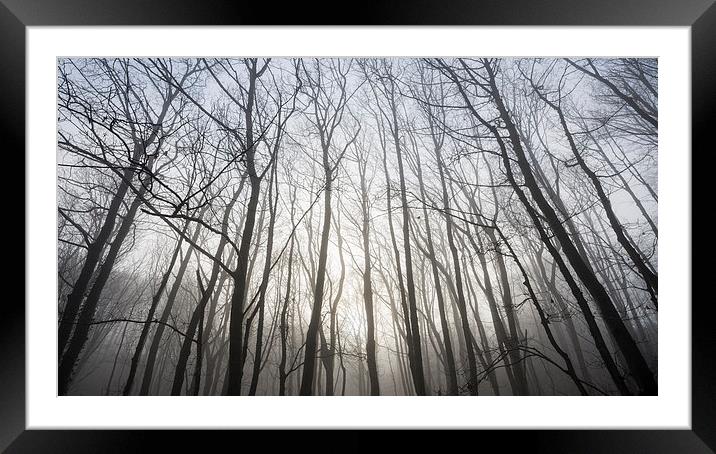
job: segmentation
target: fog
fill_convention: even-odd
[[[312,58],[148,59],[58,59],[58,394],[83,395],[653,395],[657,394],[657,203],[657,63],[655,59]]]

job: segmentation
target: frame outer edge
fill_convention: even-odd
[[[15,285],[22,290],[11,295],[6,291],[0,301],[0,321],[3,326],[0,330],[0,422],[0,452],[25,429],[25,310],[24,297],[25,255],[23,250],[22,260],[17,256],[12,258],[14,265],[4,268],[16,274],[23,273],[22,277],[5,274],[3,282],[23,282],[22,286]],[[18,184],[17,180],[7,178],[10,174],[25,175],[25,26],[5,5],[0,4],[0,61],[2,65],[0,72],[0,136],[2,140],[0,149],[3,157],[3,181],[8,187]],[[22,239],[22,249],[26,245],[24,197],[24,179],[22,184],[23,196],[7,196],[6,218],[2,224],[14,227],[15,232],[6,232],[6,238]],[[5,252],[5,258],[13,257]],[[23,299],[17,297],[18,292]]]
[[[3,144],[7,154],[22,160],[20,164],[24,172],[25,96],[25,24],[40,25],[90,25],[170,23],[223,23],[233,20],[245,21],[231,15],[219,18],[221,14],[231,13],[222,7],[211,17],[204,13],[192,19],[186,7],[180,13],[176,9],[157,21],[157,13],[166,7],[164,0],[157,0],[158,6],[150,9],[150,14],[138,18],[138,4],[123,5],[123,11],[114,16],[100,10],[110,2],[99,0],[80,14],[77,0],[61,2],[61,13],[49,1],[28,0],[24,3],[14,0],[2,0],[0,7],[0,57],[4,67],[0,75],[0,91],[2,98],[0,109]],[[692,125],[694,150],[697,142],[708,143],[714,110],[713,103],[716,96],[716,7],[712,0],[693,0],[686,5],[673,2],[659,13],[648,12],[638,20],[643,25],[692,25]],[[0,318],[5,326],[0,332],[0,342],[3,352],[0,357],[0,450],[4,449],[21,433],[20,439],[55,438],[48,432],[32,431],[22,434],[25,428],[25,307],[14,299],[7,299],[0,306]],[[715,319],[713,305],[710,298],[692,305],[692,430],[713,453],[716,445],[716,360],[714,352],[716,333],[711,325]],[[599,25],[616,25],[637,22],[633,11],[623,15],[604,5],[612,13],[601,13],[584,21],[576,21],[572,9],[550,22],[555,25]],[[443,22],[471,22],[500,23],[500,15],[491,10],[480,18],[466,13],[461,20],[456,12],[461,9],[453,7],[448,12],[451,20],[441,13],[436,17]],[[407,18],[397,23],[428,23],[436,21],[427,16],[426,2],[418,2],[413,11],[406,10]],[[517,19],[506,24],[545,25],[543,13],[529,18],[530,11],[522,11]],[[395,3],[383,20],[390,22],[396,16]],[[708,270],[701,271],[694,267],[694,274],[702,277]],[[637,3],[644,5],[644,1],[629,1],[630,9]],[[684,431],[672,431],[675,437],[685,435]],[[27,240],[24,231],[25,221],[23,217],[23,245]],[[709,193],[707,187],[693,193]],[[705,179],[693,178],[692,182],[709,181]],[[23,153],[11,153],[22,148]],[[465,7],[471,14],[474,8]],[[561,2],[550,2],[553,7]],[[116,6],[107,9],[116,12]],[[65,432],[64,436],[75,437]]]
[[[709,223],[702,219],[702,223],[693,223],[693,207],[713,207],[713,200],[700,200],[695,197],[706,198],[713,194],[713,187],[708,188],[712,181],[713,176],[708,165],[694,166],[693,162],[697,149],[701,158],[713,157],[713,124],[716,113],[715,103],[716,97],[716,4],[712,4],[710,8],[692,24],[692,148],[691,152],[692,166],[692,200],[692,227],[692,240],[697,226],[701,234]],[[714,308],[713,297],[703,292],[699,294],[694,293],[692,286],[692,429],[712,450],[716,451],[716,345],[716,330],[713,326],[716,315]],[[692,256],[692,283],[697,282],[703,287],[709,282],[711,267],[698,266],[694,261]],[[706,250],[701,255],[706,258]]]

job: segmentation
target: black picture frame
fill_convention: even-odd
[[[1,181],[10,189],[9,176],[25,166],[25,27],[37,25],[311,25],[460,25],[653,26],[691,26],[692,148],[707,156],[711,146],[716,88],[716,7],[713,0],[584,0],[577,2],[566,0],[437,1],[427,0],[349,3],[344,5],[322,1],[289,3],[206,0],[123,0],[0,0],[0,107],[4,177]],[[460,436],[486,447],[495,443],[508,452],[526,450],[551,452],[700,453],[716,452],[716,333],[712,298],[705,292],[705,298],[692,297],[692,309],[692,430],[535,430],[462,432]],[[68,430],[25,430],[25,300],[6,292],[0,301],[0,448],[12,452],[127,452],[151,450],[151,442],[159,442],[164,450],[195,450],[197,446],[222,446],[247,447],[246,432],[226,431]],[[339,443],[347,449],[365,451],[374,446],[363,431],[334,431],[319,440],[298,435],[269,437],[271,449],[289,449],[302,443],[315,449],[317,443]],[[414,432],[389,438],[403,450],[427,446],[428,437],[446,449],[463,440],[452,436],[443,438],[429,431]],[[27,224],[17,221],[25,210],[25,199],[15,195],[9,203],[3,225],[17,228],[22,224],[24,244],[32,240],[25,234]],[[709,198],[708,181],[708,165],[692,166],[692,194]],[[711,269],[693,265],[692,282],[705,286]],[[18,258],[5,251],[6,264],[11,262],[16,273],[27,271]],[[18,286],[20,278],[5,274],[5,288]],[[692,206],[711,207],[712,203],[700,205],[692,201]],[[7,233],[17,239],[18,232]]]

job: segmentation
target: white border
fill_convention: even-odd
[[[686,27],[464,27],[359,28],[263,27],[27,27],[27,223],[29,236],[27,243],[27,428],[113,428],[356,427],[605,428],[690,428],[691,355],[690,336],[690,29]],[[61,56],[102,56],[106,55],[145,56],[260,56],[659,56],[660,121],[659,154],[660,231],[659,256],[661,311],[659,329],[659,397],[332,397],[56,397],[56,204],[55,171],[56,57]]]

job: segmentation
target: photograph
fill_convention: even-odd
[[[658,251],[659,59],[655,57],[552,56],[548,57],[289,57],[284,56],[60,57],[56,58],[56,279],[56,284],[57,396],[463,396],[658,396]]]

